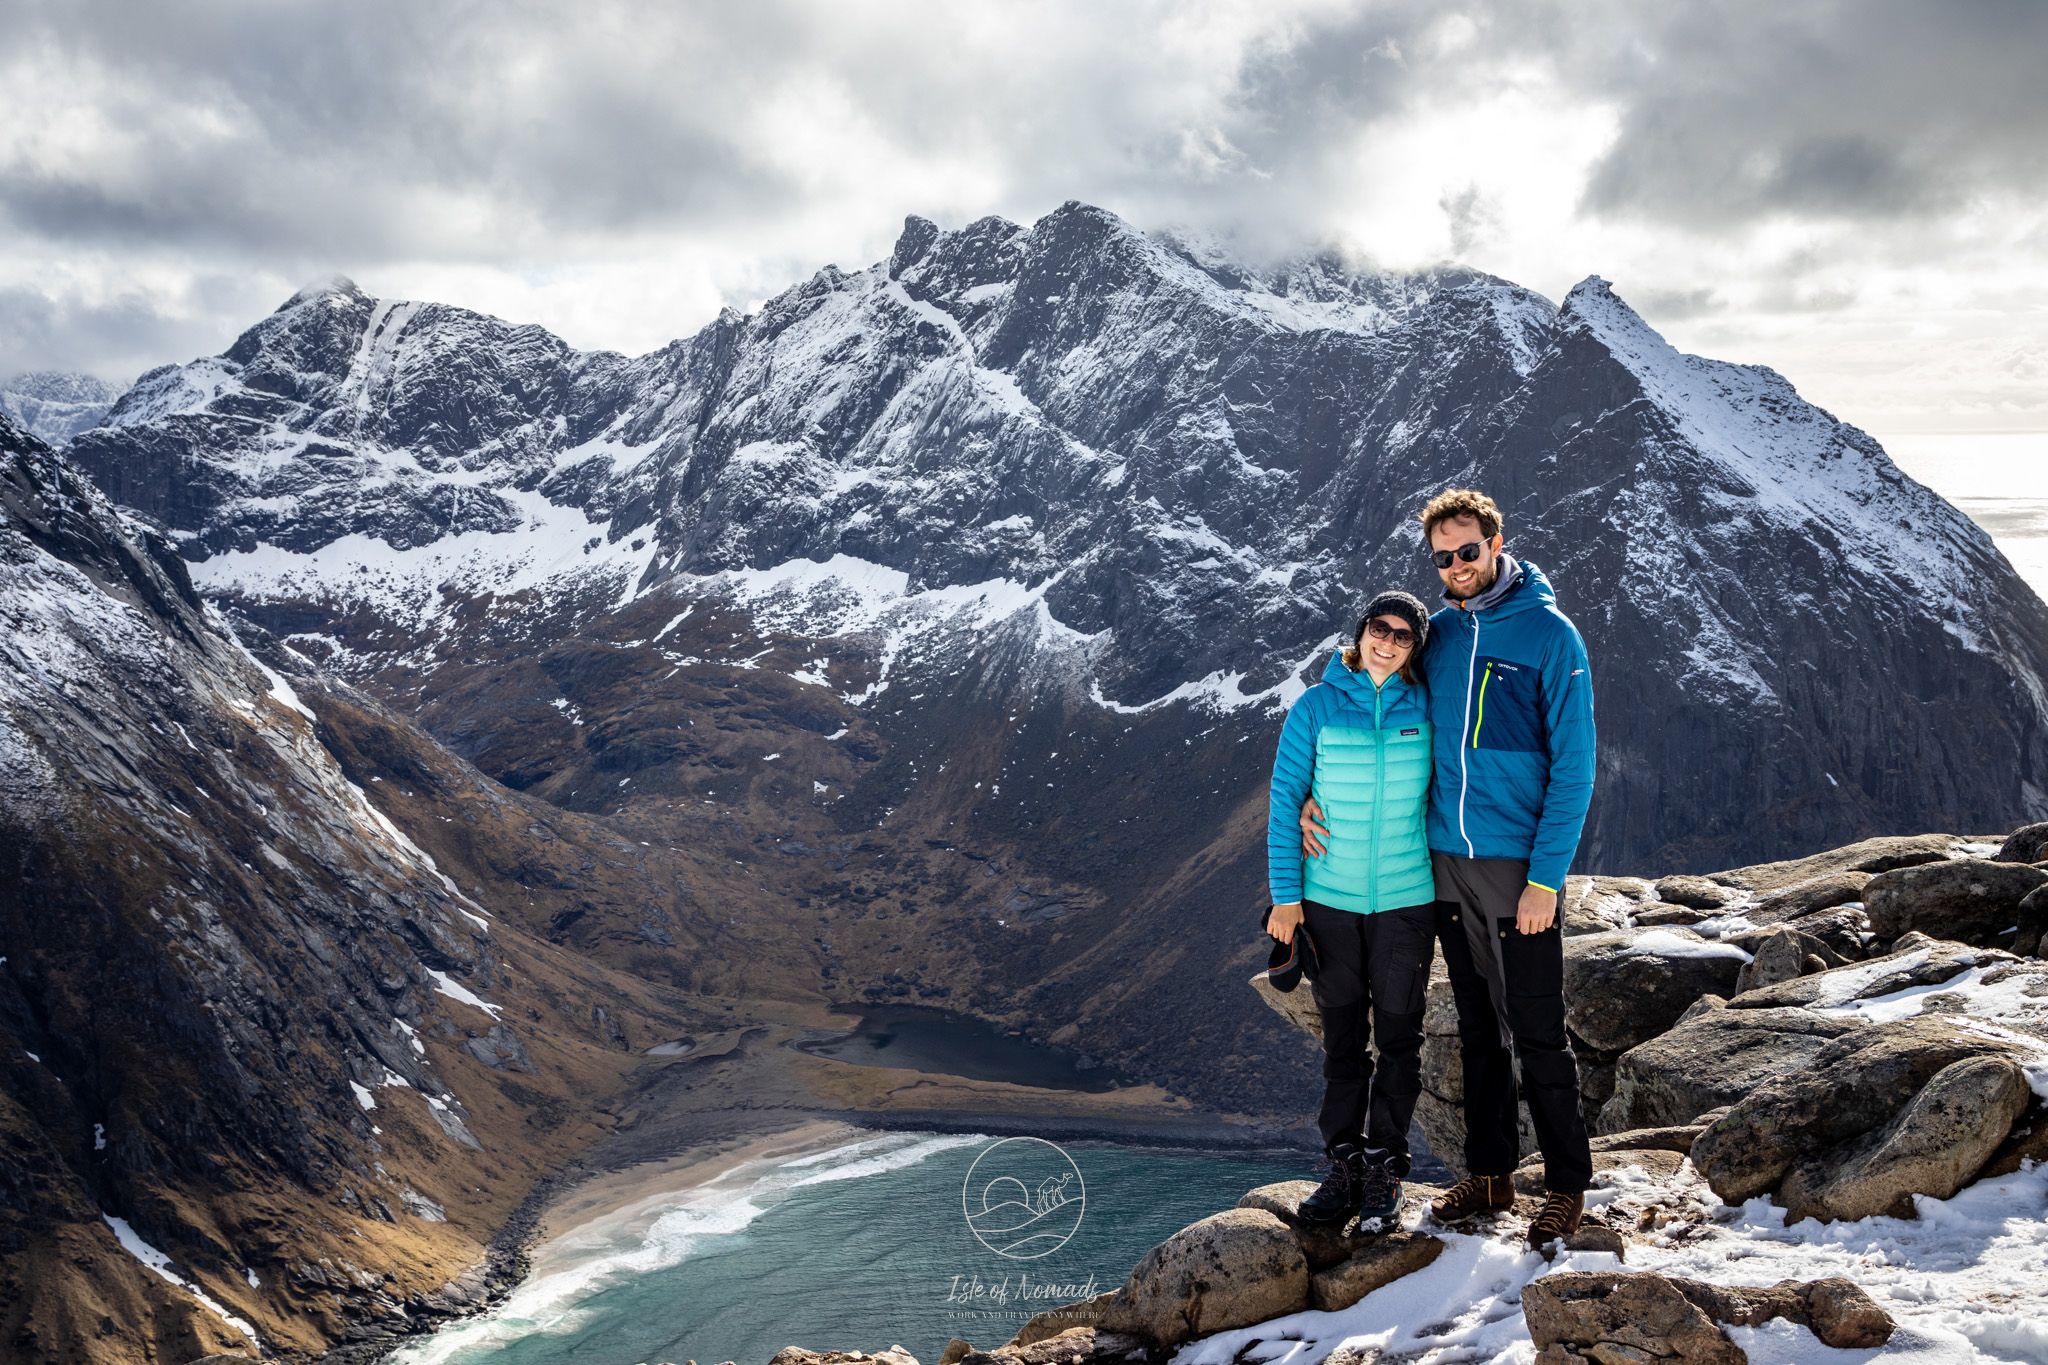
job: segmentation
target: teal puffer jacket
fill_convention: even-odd
[[[1404,683],[1396,674],[1376,689],[1368,673],[1351,671],[1338,655],[1331,658],[1320,684],[1310,688],[1291,709],[1280,738],[1270,790],[1268,845],[1270,891],[1276,905],[1309,899],[1354,912],[1367,913],[1432,902],[1434,889],[1425,819],[1432,768],[1432,736],[1426,687]],[[1313,792],[1331,832],[1322,858],[1303,858],[1298,820],[1303,801]]]

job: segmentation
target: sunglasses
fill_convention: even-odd
[[[1454,551],[1433,551],[1428,556],[1439,570],[1450,568],[1455,559],[1469,563],[1477,561],[1486,550],[1486,541],[1468,542]]]
[[[1414,632],[1405,628],[1392,628],[1376,619],[1368,622],[1365,628],[1367,634],[1378,640],[1388,641],[1399,648],[1410,648],[1415,644],[1416,636]]]

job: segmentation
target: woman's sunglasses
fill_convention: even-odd
[[[1399,648],[1409,648],[1414,645],[1416,637],[1413,631],[1405,628],[1391,628],[1376,619],[1367,623],[1365,632],[1374,639],[1388,641]]]
[[[1477,561],[1485,551],[1486,545],[1484,541],[1466,543],[1455,551],[1434,551],[1428,556],[1438,569],[1448,569],[1456,559],[1469,563]]]

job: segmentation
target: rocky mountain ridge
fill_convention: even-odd
[[[58,652],[17,663],[20,752],[60,755],[51,773],[96,773],[92,810],[151,867],[199,857],[104,793],[145,788],[192,810],[174,765],[123,777],[119,764],[185,762],[163,695],[237,697],[286,731],[315,717],[288,748],[323,850],[285,847],[244,798],[198,846],[240,891],[255,973],[313,972],[341,1020],[359,982],[441,1053],[446,1095],[506,1095],[514,1042],[541,1075],[590,1091],[600,1056],[728,1006],[812,1016],[883,1000],[942,1004],[1098,1057],[1213,1109],[1273,1116],[1297,1110],[1316,1073],[1296,1034],[1230,983],[1256,965],[1265,778],[1278,725],[1369,588],[1428,585],[1412,511],[1437,486],[1476,482],[1502,500],[1514,548],[1547,570],[1593,651],[1603,750],[1581,867],[1701,871],[1902,827],[1997,828],[2042,811],[2048,612],[1975,527],[1773,373],[1676,354],[1598,279],[1562,303],[1469,271],[1389,278],[1317,260],[1267,272],[1073,204],[1028,227],[987,219],[951,233],[913,218],[889,260],[855,273],[834,269],[643,358],[577,352],[547,333],[439,305],[374,300],[343,280],[300,293],[218,357],[153,371],[64,453],[111,498],[36,474],[162,579],[158,636],[189,630],[196,661],[90,663],[135,630],[74,582]],[[47,780],[25,799],[12,856],[48,903],[11,929],[51,953],[50,924],[117,914],[134,963],[182,959],[151,927],[152,890],[100,889],[53,821]],[[390,964],[312,967],[274,919],[301,864],[414,898],[457,942],[339,893],[322,940],[392,941]],[[555,1093],[523,1077],[502,1111],[465,1098],[471,1134],[506,1143]],[[524,1026],[450,1013],[435,972],[479,999],[541,1012]],[[345,1072],[382,1097],[343,1038],[287,1094]],[[481,1246],[496,1193],[422,1266]],[[86,742],[102,693],[134,711],[103,747]],[[356,1319],[328,1305],[291,1330],[332,1338]],[[537,1172],[580,1138],[512,1141]],[[89,1132],[75,1104],[21,1130]],[[211,1269],[200,1277],[222,1303],[252,1305]],[[249,787],[240,756],[204,787]],[[128,1218],[161,1240],[184,1217]],[[233,1088],[195,1062],[210,1105]],[[24,470],[56,459],[16,436]],[[228,1014],[277,1009],[269,986]],[[131,1193],[94,1191],[103,1208],[140,1207]]]
[[[403,1331],[474,1304],[515,1265],[485,1251],[534,1185],[618,1121],[602,1107],[635,1062],[625,1031],[662,1037],[705,1018],[705,1003],[605,970],[530,935],[459,885],[367,795],[387,765],[426,778],[433,743],[346,689],[299,694],[193,591],[183,562],[157,530],[118,511],[60,456],[0,415],[0,1192],[0,1350],[21,1359],[179,1360],[256,1345],[285,1359]],[[503,827],[582,852],[592,832],[471,775],[468,790],[445,790],[438,816],[487,848]]]
[[[76,373],[37,371],[14,376],[0,384],[0,409],[30,433],[52,444],[61,444],[77,434],[100,424],[125,390],[94,376]]]
[[[1324,260],[1263,273],[1076,203],[1026,227],[989,218],[952,232],[913,218],[888,260],[854,273],[834,269],[645,357],[576,352],[545,332],[437,305],[375,300],[343,281],[303,291],[216,358],[152,372],[68,452],[116,499],[165,524],[205,593],[414,721],[493,779],[652,843],[710,829],[750,871],[741,900],[831,999],[938,998],[1049,1043],[1078,1046],[1221,1110],[1279,1105],[1302,1078],[1270,1021],[1183,989],[1256,959],[1245,925],[1264,879],[1256,831],[1276,728],[1368,588],[1429,585],[1412,512],[1447,482],[1485,485],[1506,507],[1511,545],[1545,568],[1593,653],[1602,753],[1579,865],[1604,872],[1725,866],[1898,828],[2001,826],[2042,808],[2048,612],[1976,527],[1772,372],[1677,354],[1598,279],[1553,304],[1475,272],[1383,277]],[[965,974],[910,934],[881,981],[847,974],[822,915],[925,916],[975,953]],[[591,912],[560,926],[564,942],[625,965],[637,930]]]

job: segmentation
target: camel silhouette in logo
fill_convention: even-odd
[[[973,1229],[992,1247],[1005,1255],[1028,1257],[1054,1249],[1072,1234],[1072,1226],[1055,1230],[1042,1226],[1044,1220],[1080,1199],[1068,1189],[1074,1177],[1071,1171],[1043,1178],[1033,1191],[1013,1177],[1003,1176],[987,1182],[982,1193],[982,1211],[969,1216]]]

